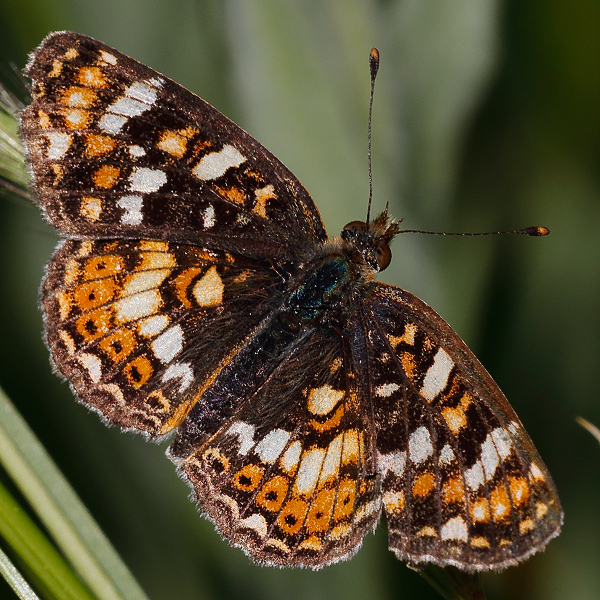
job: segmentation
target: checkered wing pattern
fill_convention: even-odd
[[[42,301],[46,317],[46,336],[56,367],[69,381],[80,400],[103,415],[110,423],[143,432],[152,437],[166,434],[179,424],[207,387],[273,308],[275,282],[273,273],[260,267],[255,260],[166,241],[140,240],[68,240],[62,244],[50,263],[42,289]]]
[[[383,502],[388,524],[389,546],[400,559],[415,563],[430,561],[443,566],[454,565],[464,570],[499,569],[516,563],[542,547],[560,531],[562,514],[556,490],[544,464],[517,416],[496,384],[464,343],[432,309],[410,293],[391,286],[377,285],[361,309],[367,335],[354,346],[363,347],[367,362],[367,385],[373,405],[376,436],[378,473],[382,479]]]
[[[47,343],[57,371],[69,381],[78,399],[112,424],[156,438],[175,432],[168,454],[191,487],[201,509],[224,537],[263,564],[318,568],[351,556],[385,510],[391,548],[402,560],[479,570],[508,567],[543,547],[560,529],[562,515],[556,490],[534,446],[496,384],[450,327],[432,310],[408,292],[372,281],[391,259],[389,244],[400,227],[385,211],[370,223],[350,222],[336,239],[328,239],[313,201],[295,177],[259,143],[201,99],[150,68],[89,37],[63,31],[49,35],[31,57],[25,73],[32,79],[32,103],[22,112],[21,127],[38,202],[49,222],[65,237],[48,266],[41,293]]]
[[[76,237],[166,239],[258,257],[292,258],[301,247],[326,238],[319,214],[305,189],[284,165],[244,131],[203,100],[157,72],[96,40],[74,33],[62,32],[49,35],[31,57],[25,74],[32,79],[32,102],[22,114],[21,134],[28,149],[33,184],[48,220],[63,233]]]
[[[205,406],[198,405],[180,429],[169,453],[192,486],[204,513],[230,541],[264,564],[319,567],[347,558],[357,551],[366,532],[374,528],[381,510],[381,499],[374,455],[375,437],[368,403],[361,402],[357,385],[356,369],[348,343],[341,344],[338,333],[313,330],[282,350],[276,368],[249,394],[240,408],[212,437],[207,437],[203,426]],[[235,372],[252,380],[252,375],[238,366]]]

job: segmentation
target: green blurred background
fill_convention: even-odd
[[[505,0],[143,0],[0,0],[0,65],[8,79],[11,62],[22,68],[28,54],[50,30],[69,29],[89,34],[146,63],[193,90],[245,128],[286,163],[310,191],[331,234],[337,234],[347,221],[365,218],[367,196],[366,131],[369,81],[367,59],[371,46],[378,46],[382,59],[375,102],[373,133],[375,212],[387,203],[409,228],[482,231],[546,224],[553,232],[548,238],[499,237],[453,238],[408,235],[395,239],[393,262],[384,280],[412,291],[429,303],[460,333],[500,384],[530,433],[556,481],[566,513],[564,531],[545,551],[517,568],[483,577],[489,599],[600,599],[600,446],[574,419],[578,414],[600,425],[600,2],[596,0]],[[152,599],[339,599],[438,598],[435,592],[387,551],[385,526],[369,537],[354,560],[316,572],[259,568],[220,539],[187,499],[188,490],[159,446],[105,427],[96,416],[74,402],[68,387],[52,374],[41,338],[41,316],[37,309],[37,287],[57,237],[31,204],[0,196],[0,382],[60,466]],[[0,586],[0,597],[11,597],[8,589]]]

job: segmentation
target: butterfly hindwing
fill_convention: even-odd
[[[292,257],[301,246],[326,238],[319,214],[305,189],[285,167],[260,144],[206,102],[159,73],[94,39],[67,31],[49,35],[31,58],[25,73],[33,80],[31,90],[33,101],[21,114],[21,133],[27,148],[35,187],[47,219],[62,232],[77,237],[120,237],[167,239],[259,257]]]
[[[69,380],[79,399],[102,414],[109,422],[153,436],[165,434],[178,425],[198,399],[208,382],[213,381],[225,364],[273,309],[275,281],[272,272],[262,269],[257,261],[187,245],[153,240],[70,240],[64,242],[50,263],[42,289],[42,302],[46,316],[47,342],[58,370]]]
[[[363,307],[363,318],[367,324],[366,354],[372,357],[367,370],[376,423],[377,453],[391,549],[403,560],[416,563],[428,560],[441,565],[454,565],[466,570],[506,567],[529,555],[559,532],[562,515],[554,485],[538,453],[515,413],[494,381],[454,331],[428,306],[410,293],[391,286],[377,285]]]
[[[374,431],[364,413],[366,406],[358,397],[355,368],[349,348],[341,343],[339,333],[313,331],[291,347],[262,385],[246,399],[237,412],[210,438],[196,439],[194,422],[202,407],[196,407],[182,426],[169,452],[192,487],[203,511],[231,543],[240,546],[256,560],[268,564],[320,567],[343,559],[357,552],[365,533],[374,528],[381,510],[379,483],[373,458]]]

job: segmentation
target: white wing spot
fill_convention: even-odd
[[[442,449],[440,453],[439,460],[439,466],[445,466],[451,464],[455,459],[455,454],[451,447],[447,443]]]
[[[145,167],[135,167],[129,177],[130,186],[128,187],[133,191],[138,191],[144,193],[148,193],[155,192],[163,186],[167,181],[167,175],[162,170],[152,169]]]
[[[213,205],[208,205],[204,210],[202,214],[203,221],[203,225],[204,229],[208,229],[212,228],[215,224],[215,211]]]
[[[328,446],[326,455],[323,464],[321,474],[319,480],[320,485],[328,480],[337,476],[339,471],[341,457],[343,444],[343,434],[339,434]]]
[[[507,431],[502,428],[498,427],[491,432],[491,436],[494,442],[496,449],[498,453],[502,459],[506,459],[510,456],[512,449],[511,450],[512,443],[509,435]]]
[[[157,312],[162,305],[162,299],[160,293],[155,289],[144,292],[123,298],[113,304],[118,322],[124,323],[143,318]]]
[[[169,318],[165,315],[156,315],[146,319],[140,323],[138,331],[141,336],[146,337],[153,337],[157,335],[166,328],[169,322]]]
[[[388,472],[392,472],[395,476],[402,476],[404,472],[406,464],[406,451],[394,452],[386,454],[380,454],[378,451],[378,469],[381,475],[385,477]]]
[[[412,462],[419,464],[425,461],[430,456],[433,454],[433,447],[429,431],[423,426],[421,426],[410,435],[409,442],[409,457]]]
[[[180,325],[176,325],[166,330],[152,341],[151,346],[154,355],[164,364],[170,363],[173,359],[183,348],[183,331]]]
[[[256,446],[254,451],[262,461],[269,464],[273,464],[279,457],[286,445],[291,435],[291,433],[281,429],[274,429],[267,434]]]
[[[308,495],[312,493],[318,481],[322,465],[325,455],[325,449],[321,448],[315,448],[304,452],[295,482],[295,486],[298,493]]]
[[[141,224],[143,220],[142,208],[143,206],[143,200],[142,196],[136,195],[127,195],[129,196],[124,196],[117,202],[117,206],[125,211],[121,216],[121,224],[135,226]]]
[[[264,516],[256,513],[240,521],[240,525],[252,529],[258,533],[262,537],[266,537],[268,530],[267,522]]]
[[[489,481],[493,476],[499,464],[500,459],[495,447],[491,434],[488,434],[481,447],[481,460],[486,478]]]
[[[99,129],[111,134],[118,134],[128,119],[124,116],[108,113],[103,115],[98,124]]]
[[[113,55],[103,50],[99,51],[100,56],[103,61],[112,65],[116,65],[117,63],[117,58]]]
[[[135,158],[139,158],[144,156],[146,155],[146,151],[143,147],[134,144],[134,145],[129,145],[128,150],[131,156]]]
[[[48,160],[60,160],[66,153],[72,142],[72,137],[70,134],[53,131],[46,134],[46,136],[49,142],[49,146],[47,152],[47,156]]]
[[[308,409],[312,414],[321,415],[325,415],[332,411],[339,402],[344,398],[345,392],[342,390],[336,390],[326,383],[325,385],[320,387],[311,389],[309,393],[308,404]]]
[[[205,181],[217,179],[223,175],[231,168],[237,167],[247,160],[233,145],[226,145],[218,152],[213,152],[204,156],[196,166],[192,169],[192,173],[200,180]]]
[[[399,384],[393,383],[388,383],[380,386],[375,389],[375,395],[381,397],[386,398],[392,395],[396,391],[401,388]]]
[[[254,426],[242,421],[237,421],[229,427],[226,433],[230,435],[237,435],[240,446],[238,453],[241,455],[246,455],[254,445],[254,436],[255,428]]]
[[[473,466],[465,471],[465,480],[468,487],[473,491],[478,490],[480,486],[484,484],[484,474],[482,462],[478,460]]]
[[[461,516],[457,516],[448,520],[441,528],[440,533],[441,540],[449,540],[466,541],[468,538],[468,529],[464,520]]]
[[[454,363],[449,355],[443,348],[439,348],[434,358],[434,361],[427,371],[421,389],[421,394],[430,402],[446,387],[450,373],[454,365]]]
[[[162,377],[163,384],[173,379],[180,379],[180,384],[178,392],[182,393],[191,385],[194,380],[193,371],[191,365],[188,363],[173,363],[165,371]]]
[[[82,353],[78,358],[78,360],[87,371],[90,378],[94,383],[98,383],[102,375],[101,362],[98,357],[88,353]]]
[[[297,440],[290,445],[282,457],[281,462],[282,468],[286,471],[291,472],[295,468],[299,461],[301,453],[302,447],[301,441]]]

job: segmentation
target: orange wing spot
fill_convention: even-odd
[[[213,265],[193,286],[192,293],[198,305],[203,307],[216,306],[222,304],[223,299],[224,285],[222,279],[217,270],[216,266]]]
[[[332,429],[338,426],[340,423],[345,411],[343,405],[338,407],[338,408],[332,417],[322,423],[314,419],[309,421],[309,425],[318,432],[321,433]]]
[[[429,351],[433,349],[435,347],[433,343],[430,338],[426,337],[425,338],[423,342],[423,347],[425,351]]]
[[[437,533],[433,527],[429,526],[424,526],[417,534],[418,537],[437,537]]]
[[[309,533],[328,531],[330,518],[335,500],[335,490],[331,489],[323,489],[316,494],[310,505],[310,509],[305,524]]]
[[[64,273],[64,278],[63,280],[65,284],[70,285],[74,284],[78,279],[80,274],[78,262],[72,258],[66,262]]]
[[[141,388],[150,378],[153,374],[154,370],[149,360],[144,356],[138,356],[130,362],[123,368],[122,372],[132,387],[137,390]]]
[[[528,500],[530,495],[529,488],[527,481],[524,477],[509,477],[509,488],[511,497],[515,505],[519,506],[524,503]]]
[[[243,205],[245,201],[245,194],[240,188],[234,187],[227,189],[215,187],[215,190],[223,197],[237,204]]]
[[[317,536],[313,535],[308,538],[302,541],[298,546],[299,549],[307,550],[311,550],[317,552],[322,550],[323,546],[322,542]]]
[[[407,345],[414,346],[415,340],[415,336],[418,330],[417,326],[411,323],[410,323],[405,326],[405,330],[402,336],[387,336],[389,341],[391,345],[395,348],[401,343],[406,343]]]
[[[190,268],[183,271],[173,280],[172,284],[175,289],[175,293],[185,308],[189,309],[193,306],[188,297],[187,292],[193,279],[203,272],[201,268]]]
[[[99,220],[102,210],[102,202],[100,198],[86,196],[81,199],[80,208],[80,213],[83,217],[89,221],[94,222]]]
[[[139,243],[139,250],[146,250],[156,252],[165,252],[169,250],[169,246],[168,242],[152,240],[141,240]]]
[[[442,415],[448,427],[454,435],[458,435],[459,431],[467,425],[467,418],[461,405],[455,408],[451,407],[445,407],[442,411]]]
[[[55,176],[53,183],[54,186],[57,186],[60,181],[63,177],[64,173],[62,166],[57,164],[54,164],[50,166]]]
[[[112,188],[118,182],[120,174],[120,168],[110,165],[103,165],[92,176],[95,186],[99,188],[108,189]]]
[[[522,536],[523,535],[532,530],[536,527],[532,519],[525,519],[519,523],[519,532]]]
[[[476,536],[471,539],[470,543],[472,547],[477,548],[490,548],[490,544],[488,540],[485,538],[480,536]]]
[[[482,497],[471,503],[470,510],[470,514],[473,521],[478,522],[482,522],[487,523],[490,519],[490,509],[489,504],[487,498]]]
[[[64,57],[65,58],[69,60],[71,60],[77,58],[79,54],[76,48],[72,47],[65,52]]]
[[[104,279],[99,279],[77,286],[73,291],[73,300],[78,305],[82,312],[86,312],[104,305],[111,301],[115,296],[117,289],[116,282],[109,277]]]
[[[84,342],[89,342],[104,336],[110,331],[111,325],[111,312],[104,307],[81,316],[76,323],[77,332],[82,336]]]
[[[85,136],[86,154],[89,158],[100,156],[110,152],[116,147],[116,140],[107,136],[95,134],[90,134]]]
[[[238,471],[234,476],[232,480],[233,485],[238,489],[242,491],[254,491],[259,485],[263,475],[264,469],[256,464],[247,464]]]
[[[495,521],[499,521],[505,519],[510,515],[511,509],[510,499],[509,498],[507,492],[502,484],[493,489],[490,495],[490,503],[492,510],[492,514]]]
[[[337,356],[332,362],[330,366],[330,374],[334,374],[338,371],[342,364],[342,359],[338,357]]]
[[[449,399],[456,395],[460,388],[460,384],[458,380],[458,377],[452,377],[451,385],[449,390],[448,391],[444,396],[445,399]]]
[[[97,93],[88,88],[72,86],[63,91],[61,100],[62,104],[72,108],[80,108],[89,109],[97,100]]]
[[[154,413],[161,414],[165,414],[171,412],[171,401],[163,394],[161,390],[155,390],[149,394],[144,401],[144,404],[148,406],[152,411]]]
[[[41,110],[38,111],[38,116],[40,127],[43,129],[48,129],[52,127],[52,124],[48,114]]]
[[[285,534],[292,535],[296,534],[302,527],[304,519],[309,507],[306,501],[296,498],[292,498],[286,503],[277,520],[277,525]]]
[[[76,78],[79,83],[87,87],[96,88],[104,88],[109,87],[103,72],[99,67],[91,66],[86,66],[80,68],[77,74]]]
[[[267,218],[266,211],[266,204],[268,200],[275,199],[277,198],[277,195],[272,184],[269,184],[263,188],[255,190],[255,198],[256,202],[252,210],[257,214],[263,218]]]
[[[94,249],[94,244],[90,239],[81,241],[77,252],[77,256],[84,257],[88,256],[92,253]]]
[[[62,62],[54,58],[53,63],[52,70],[46,75],[50,78],[54,78],[59,76],[62,70],[63,64]]]
[[[350,463],[356,463],[358,460],[360,452],[361,442],[358,431],[355,429],[350,429],[345,432],[344,435],[342,450],[342,465],[346,465]]]
[[[501,539],[499,543],[498,542],[498,547],[511,546],[513,542],[507,539]]]
[[[160,139],[157,145],[159,149],[171,155],[181,159],[186,153],[188,141],[194,134],[199,133],[196,129],[189,127],[189,128],[177,131],[171,130],[166,130],[162,132]]]
[[[418,374],[415,359],[413,354],[408,352],[402,352],[399,357],[403,368],[405,372],[409,379],[414,380],[416,375]]]
[[[405,496],[404,491],[400,490],[398,491],[388,491],[383,494],[383,500],[387,512],[396,514],[400,513],[404,510],[405,506]]]
[[[289,481],[285,476],[278,475],[267,481],[262,487],[256,498],[256,503],[271,512],[279,511],[286,497],[289,486]]]
[[[136,338],[132,331],[125,328],[120,328],[110,335],[102,339],[99,343],[100,348],[104,351],[112,362],[116,364],[128,357],[138,346]]]
[[[71,108],[67,109],[64,109],[61,114],[63,115],[66,127],[73,129],[83,129],[87,127],[91,118],[91,114],[88,111],[75,108]]]
[[[543,518],[546,514],[548,510],[548,506],[545,503],[541,502],[537,502],[536,505],[536,518],[539,519]]]
[[[141,252],[139,256],[140,258],[140,262],[136,270],[141,271],[145,270],[164,269],[171,269],[177,266],[177,262],[173,254],[164,252]]]
[[[55,296],[58,303],[60,319],[65,321],[68,317],[72,308],[72,297],[70,293],[59,291]]]
[[[114,255],[107,255],[103,256],[98,256],[91,258],[85,263],[83,271],[85,280],[89,280],[101,278],[113,277],[122,273],[125,266],[124,258],[122,256]]]
[[[350,533],[352,529],[349,523],[339,523],[338,525],[334,526],[329,535],[329,538],[333,540],[338,540],[346,536]]]
[[[352,479],[346,478],[340,482],[337,495],[333,517],[334,521],[340,521],[350,516],[353,510],[356,492],[356,481]]]
[[[457,477],[453,477],[444,482],[442,489],[442,496],[443,502],[447,504],[454,503],[463,503],[465,500],[464,489],[462,479]]]
[[[433,473],[427,472],[417,477],[413,484],[412,492],[413,496],[423,497],[428,495],[430,493],[435,489],[435,478]]]

